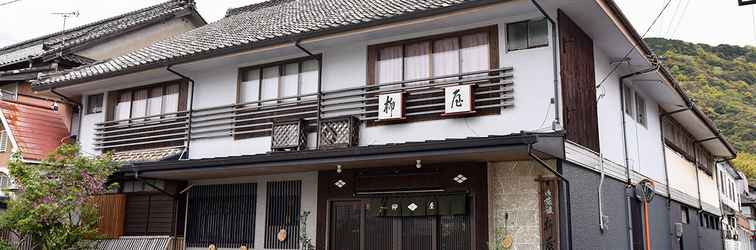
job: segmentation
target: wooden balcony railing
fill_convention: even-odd
[[[489,70],[421,79],[363,86],[311,94],[227,105],[207,108],[195,109],[190,113],[186,111],[167,114],[101,123],[97,124],[95,148],[105,150],[125,150],[150,147],[183,145],[187,140],[198,140],[232,136],[238,139],[270,135],[274,121],[289,120],[301,120],[304,127],[303,132],[316,132],[320,120],[342,117],[354,117],[360,122],[367,122],[369,126],[381,124],[378,120],[378,95],[385,93],[405,92],[405,116],[408,123],[415,120],[441,119],[444,112],[444,87],[456,85],[474,85],[473,92],[476,115],[498,114],[502,108],[512,107],[514,96],[512,86],[513,68],[501,68]]]

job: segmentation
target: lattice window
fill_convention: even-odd
[[[305,148],[306,144],[306,135],[304,132],[303,121],[299,120],[292,121],[274,122],[272,129],[271,147],[273,151],[301,150]]]
[[[359,121],[353,117],[344,117],[342,118],[338,118],[323,120],[320,123],[319,147],[324,149],[333,148],[346,148],[354,146],[358,144],[359,126]]]
[[[300,232],[299,228],[301,209],[301,181],[282,181],[278,182],[267,182],[267,200],[265,238],[265,248],[284,249],[298,249],[299,245],[299,236]]]
[[[220,248],[238,248],[243,244],[250,248],[254,245],[255,229],[256,195],[257,191],[255,183],[247,183],[243,184],[231,184],[200,186],[193,187],[189,195],[189,211],[187,224],[186,246],[207,248],[211,243]]]

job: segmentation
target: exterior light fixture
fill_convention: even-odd
[[[422,169],[422,164],[421,160],[416,160],[416,168],[420,169],[421,167]]]
[[[342,165],[337,165],[337,171],[336,169],[337,173],[342,173]]]

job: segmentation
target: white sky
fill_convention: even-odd
[[[753,16],[756,6],[739,7],[736,0],[671,0],[672,2],[661,19],[647,36],[659,36],[715,45],[721,43],[756,46],[756,21]],[[0,7],[0,47],[62,30],[63,18],[52,14],[54,12],[64,12],[79,11],[81,16],[68,19],[67,27],[74,27],[159,3],[166,0],[22,0]],[[643,33],[667,0],[616,0],[620,6],[639,32]],[[228,8],[243,6],[262,0],[196,0],[199,11],[209,23],[222,18]],[[0,0],[1,4],[11,0]]]

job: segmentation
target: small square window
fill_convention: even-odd
[[[92,114],[101,113],[103,109],[103,94],[98,94],[96,95],[92,95],[88,96],[87,103],[87,114]]]
[[[636,93],[635,97],[636,101],[636,105],[637,121],[644,126],[647,126],[647,115],[645,99]]]
[[[545,19],[540,19],[538,20],[532,20],[508,24],[507,27],[507,45],[508,51],[512,51],[524,49],[548,46],[548,24]]]

